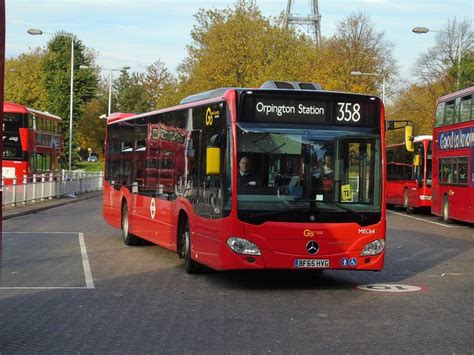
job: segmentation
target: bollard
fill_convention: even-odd
[[[16,179],[16,175],[13,179],[12,194],[13,197],[12,204],[13,207],[16,207],[16,184],[17,180]]]
[[[84,173],[82,172],[81,171],[79,178],[79,192],[82,193],[83,191],[83,177]]]
[[[45,174],[43,174],[45,173],[41,174],[41,191],[40,200],[43,201],[44,201],[45,179]]]
[[[32,193],[33,197],[32,195],[32,202],[35,203],[36,193],[36,174],[33,174],[33,178]]]
[[[53,173],[50,172],[49,175],[49,195],[48,199],[50,199],[50,201],[53,197]]]
[[[27,194],[28,184],[27,178],[28,178],[26,174],[24,175],[23,176],[23,199],[22,204],[26,205],[27,203]]]

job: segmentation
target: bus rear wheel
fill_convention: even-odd
[[[409,200],[409,193],[408,188],[406,188],[404,189],[403,198],[403,207],[406,211],[408,213],[413,213],[413,209],[414,208],[410,207]]]
[[[447,196],[445,195],[443,199],[442,208],[442,219],[444,223],[448,224],[452,223],[452,221],[449,216],[449,201]]]
[[[130,246],[137,245],[141,244],[141,239],[134,235],[129,232],[129,225],[128,210],[128,206],[126,202],[122,204],[122,210],[121,227],[124,244]]]
[[[184,266],[186,273],[190,274],[194,274],[198,273],[202,270],[202,266],[198,263],[192,259],[191,252],[191,234],[188,220],[185,220],[182,225],[181,229],[180,238],[180,245],[181,249],[180,253],[184,258]]]

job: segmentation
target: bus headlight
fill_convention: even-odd
[[[384,250],[385,244],[385,240],[383,239],[379,239],[367,244],[364,248],[361,254],[361,256],[371,256],[379,254],[383,252]]]
[[[261,255],[260,251],[257,246],[253,243],[245,239],[236,237],[230,237],[227,241],[228,246],[235,252],[239,254],[254,255]]]

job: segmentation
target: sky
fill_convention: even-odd
[[[147,66],[158,60],[163,61],[171,72],[175,72],[177,67],[187,55],[186,46],[191,44],[190,32],[196,23],[193,15],[201,8],[208,9],[214,8],[221,9],[234,5],[235,0],[201,1],[183,0],[179,1],[151,0],[6,0],[6,57],[11,58],[27,52],[33,48],[45,46],[51,36],[30,36],[26,31],[30,28],[37,28],[50,33],[62,30],[75,34],[88,47],[97,51],[97,64],[105,69],[109,69],[130,66],[133,71],[144,71]],[[331,37],[335,32],[337,23],[357,11],[368,15],[375,29],[385,33],[385,38],[395,45],[393,55],[398,63],[402,79],[410,81],[417,57],[435,44],[436,32],[418,35],[411,32],[412,27],[421,26],[435,30],[444,28],[450,18],[473,20],[473,0],[357,0],[353,1],[319,0],[319,10],[321,17],[321,32],[323,37]],[[257,0],[257,4],[265,17],[277,16],[286,9],[287,0],[274,1],[266,0]],[[294,0],[293,14],[306,16],[310,14],[310,0]]]

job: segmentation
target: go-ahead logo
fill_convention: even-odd
[[[305,237],[309,237],[309,238],[320,235],[323,235],[323,231],[318,231],[307,229],[306,228],[303,232],[303,236]]]

